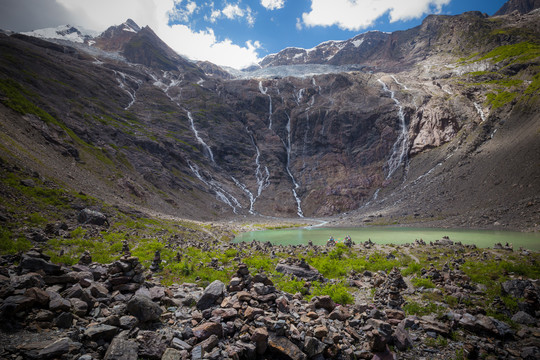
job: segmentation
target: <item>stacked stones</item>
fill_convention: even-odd
[[[3,257],[0,272],[0,325],[15,332],[22,327],[35,332],[17,331],[15,337],[0,331],[0,358],[87,360],[128,360],[142,358],[154,360],[225,359],[377,359],[393,358],[396,350],[403,359],[433,358],[433,351],[437,351],[441,357],[452,357],[458,349],[469,357],[497,354],[500,358],[535,359],[540,355],[532,334],[538,331],[538,281],[512,280],[502,284],[507,293],[523,299],[518,306],[524,310],[514,315],[515,321],[527,325],[517,333],[505,323],[481,313],[461,309],[448,311],[444,318],[407,316],[402,310],[392,308],[400,303],[393,292],[405,287],[397,268],[388,273],[364,274],[361,280],[380,285],[382,290],[376,304],[338,305],[328,296],[313,297],[308,303],[300,294],[293,295],[278,291],[265,274],[251,274],[245,264],[240,264],[235,275],[227,285],[215,280],[204,289],[192,284],[175,285],[167,288],[153,282],[151,276],[144,281],[142,269],[137,259],[127,255],[109,265],[92,264],[90,254],[84,254],[79,263],[69,268],[53,264],[48,257],[35,249],[19,258]],[[448,347],[435,350],[426,346],[426,338],[449,337],[453,331],[467,332],[464,342],[449,342]],[[447,266],[438,272],[446,279]]]
[[[405,302],[401,294],[401,290],[407,289],[407,285],[404,280],[399,269],[393,268],[386,278],[386,279],[383,283],[378,289],[375,294],[375,300],[378,305],[384,308],[396,309],[400,309],[402,304]]]
[[[110,284],[112,291],[119,291],[123,293],[130,292],[134,292],[139,289],[144,280],[144,270],[137,257],[129,256],[130,257],[124,255],[120,260],[114,262],[109,266],[108,271],[109,277],[106,284]]]

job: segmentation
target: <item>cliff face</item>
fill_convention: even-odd
[[[399,215],[423,206],[412,192],[403,191],[432,181],[432,168],[452,157],[468,166],[483,163],[482,150],[487,144],[496,144],[509,119],[527,118],[528,127],[538,123],[538,114],[533,110],[538,104],[538,13],[488,18],[478,12],[454,16],[429,16],[419,28],[391,34],[365,33],[345,42],[327,42],[311,50],[290,49],[265,59],[261,65],[271,72],[274,65],[335,65],[356,64],[361,71],[322,73],[312,76],[233,79],[217,66],[203,63],[196,65],[175,54],[148,28],[140,29],[129,21],[124,24],[134,31],[111,28],[99,37],[96,46],[116,52],[117,56],[100,55],[88,46],[69,47],[18,35],[0,38],[1,105],[3,160],[39,171],[44,176],[114,203],[196,218],[215,218],[224,216],[258,214],[277,216],[323,216],[352,211],[387,208]],[[537,184],[511,188],[514,197],[536,202]],[[536,178],[537,166],[523,168],[525,176]],[[442,197],[435,187],[424,195],[432,200]],[[480,193],[466,200],[483,207]],[[445,197],[447,214],[458,207]],[[526,143],[530,152],[538,153],[534,141]],[[450,175],[449,187],[461,181]],[[433,216],[434,210],[425,211],[425,217]],[[505,178],[510,184],[512,175],[509,171]],[[500,139],[505,146],[514,146]]]

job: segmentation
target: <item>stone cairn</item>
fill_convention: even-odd
[[[159,270],[161,266],[161,261],[160,250],[156,250],[155,253],[154,258],[150,267],[150,270],[154,272],[159,271]]]
[[[401,290],[407,289],[407,285],[404,280],[399,269],[394,267],[390,272],[386,278],[386,279],[375,293],[375,300],[378,305],[385,308],[400,309],[402,304],[405,302],[401,294]]]

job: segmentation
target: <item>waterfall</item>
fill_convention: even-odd
[[[395,82],[396,84],[400,86],[405,90],[409,90],[409,88],[407,88],[407,86],[399,82],[397,79],[394,75],[391,75],[391,77]]]
[[[290,169],[291,145],[291,121],[290,116],[286,113],[288,120],[286,127],[287,133],[287,142],[286,146],[287,155],[286,170],[288,174],[291,179],[294,186],[292,190],[295,200],[297,204],[297,213],[299,217],[304,217],[303,212],[301,206],[301,200],[298,195],[296,191],[299,187],[299,185],[296,181]]]
[[[389,90],[385,83],[381,79],[377,79],[382,85],[385,92],[389,93],[391,98],[395,103],[398,108],[398,115],[400,122],[400,133],[393,146],[392,153],[387,163],[388,167],[388,173],[385,179],[389,179],[393,174],[401,165],[402,163],[406,162],[407,158],[408,134],[403,107],[400,102],[396,99],[393,91]]]
[[[126,81],[126,79],[128,79],[134,82],[138,85],[137,89],[139,88],[142,83],[142,81],[132,76],[131,76],[119,71],[113,70],[114,74],[116,75],[116,79],[118,83],[120,88],[130,96],[131,100],[129,104],[123,110],[127,110],[135,103],[136,99],[136,91],[138,90],[133,90],[133,94],[130,90],[130,88]]]
[[[260,91],[263,95],[267,95],[269,99],[269,117],[268,115],[269,123],[269,129],[272,129],[272,99],[270,94],[267,94],[268,88],[264,88],[262,84],[262,81],[259,81],[259,89]]]
[[[231,177],[232,179],[238,187],[248,195],[250,202],[250,206],[249,213],[251,214],[255,214],[254,207],[254,206],[256,199],[253,195],[253,193],[248,189],[246,185],[242,183],[232,176]]]
[[[190,121],[191,127],[194,134],[197,140],[203,147],[206,151],[212,162],[215,163],[214,157],[211,149],[204,141],[199,135],[197,129],[196,129],[194,124],[194,120],[190,112],[188,110],[187,114]]]
[[[237,207],[242,209],[241,205],[235,197],[226,191],[221,187],[221,184],[212,178],[209,180],[204,179],[200,173],[199,168],[194,164],[190,161],[188,161],[188,165],[196,177],[207,186],[213,190],[216,194],[216,198],[232,208],[234,213],[237,214]]]
[[[477,111],[481,118],[481,119],[483,123],[486,119],[486,117],[481,106],[477,103],[475,102],[473,103]]]
[[[255,161],[256,167],[255,175],[258,187],[257,192],[257,196],[255,197],[255,201],[262,193],[262,191],[270,185],[269,180],[269,176],[270,176],[268,168],[265,165],[265,171],[266,177],[261,170],[260,155],[260,150],[256,143],[254,138],[251,132],[246,128],[246,130],[250,136],[251,141],[256,150],[256,157]]]

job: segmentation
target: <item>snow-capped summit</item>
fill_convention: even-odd
[[[53,39],[64,40],[79,43],[88,43],[91,39],[99,34],[99,32],[89,30],[79,26],[66,25],[62,25],[55,28],[48,28],[40,29],[28,32],[22,32],[22,34],[35,37],[46,39]]]

